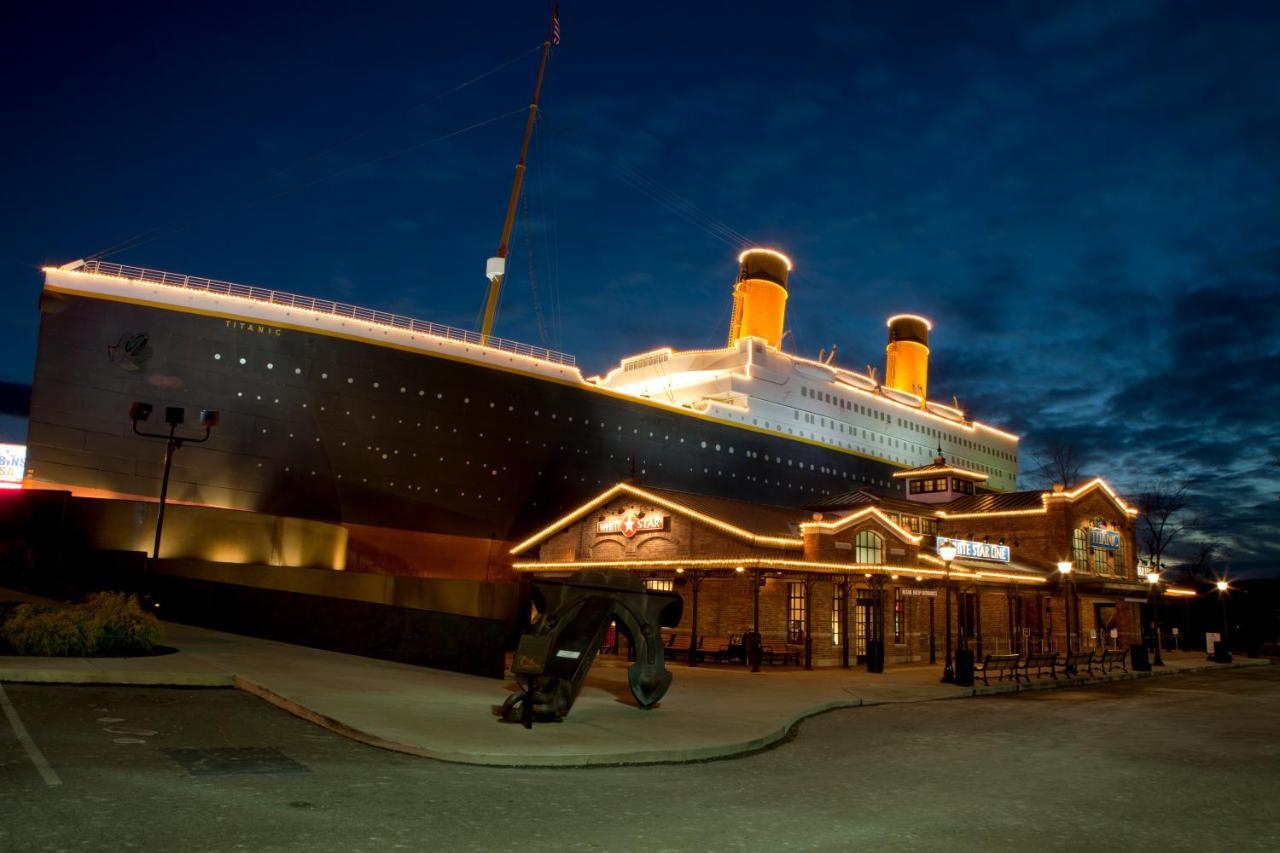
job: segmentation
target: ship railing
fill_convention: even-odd
[[[401,329],[414,333],[509,353],[536,360],[572,367],[577,364],[574,356],[549,349],[493,336],[486,338],[475,332],[432,322],[334,301],[310,297],[259,287],[90,259],[78,271],[239,298]]]

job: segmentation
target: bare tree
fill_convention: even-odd
[[[1043,447],[1042,452],[1032,454],[1033,470],[1033,477],[1047,488],[1056,483],[1060,483],[1069,490],[1080,482],[1084,463],[1084,454],[1076,444],[1066,441],[1053,441]]]
[[[1159,571],[1169,547],[1184,534],[1198,526],[1198,521],[1192,513],[1189,493],[1191,481],[1183,480],[1176,482],[1160,482],[1147,485],[1137,496],[1136,503],[1139,510],[1138,535],[1147,551],[1154,571]]]
[[[1194,586],[1199,582],[1214,579],[1219,574],[1217,566],[1227,556],[1220,551],[1218,543],[1211,541],[1200,541],[1193,557],[1179,566],[1180,581]]]

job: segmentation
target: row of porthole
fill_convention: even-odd
[[[436,399],[444,399],[444,392],[436,392]],[[241,357],[238,362],[243,365],[247,364],[247,358]],[[328,372],[321,372],[321,379],[328,379]],[[400,393],[407,393],[407,386],[400,386]],[[374,381],[371,386],[375,388],[380,388],[380,382]],[[707,441],[702,441],[700,446],[705,450],[708,446]],[[733,446],[728,446],[728,453],[732,454],[736,451]],[[514,413],[515,408],[512,404],[507,406],[508,411]],[[221,360],[222,357],[220,353],[214,353],[215,360]],[[354,384],[354,377],[347,377],[348,384]],[[470,397],[463,397],[464,404],[470,404]],[[274,363],[268,361],[267,368],[274,369]],[[425,396],[425,390],[419,389],[418,396]],[[721,451],[722,447],[718,442],[715,446],[716,451]],[[534,409],[534,416],[540,416],[540,410]],[[489,408],[496,408],[496,404],[490,401]],[[295,368],[295,374],[301,374],[301,368]],[[371,420],[377,420],[377,415],[375,414],[370,415]],[[557,413],[552,413],[550,418],[555,419],[558,417]],[[574,422],[573,416],[569,416],[567,420],[570,422]],[[789,466],[793,465],[792,460],[788,459],[786,461]],[[639,434],[639,429],[635,428],[632,433]],[[814,465],[810,463],[810,470],[816,470]],[[238,397],[243,397],[243,392],[237,392]],[[649,438],[654,437],[654,433],[649,431]],[[601,429],[605,426],[605,422],[600,422]],[[664,440],[669,440],[669,435],[664,435]],[[584,424],[590,424],[589,420],[584,419]],[[811,438],[818,439],[817,435],[810,435]],[[320,406],[321,411],[325,411],[325,406]],[[622,431],[623,427],[619,425],[617,430]],[[684,438],[679,438],[680,443],[684,443]],[[279,398],[274,398],[275,403],[279,402]],[[350,410],[346,410],[345,414],[350,415]],[[258,400],[262,399],[261,395],[257,395]],[[781,464],[782,460],[778,457],[778,463]],[[828,473],[827,469],[824,468],[823,473]],[[302,403],[304,409],[308,404]],[[769,461],[767,453],[765,461]],[[400,423],[404,423],[401,418]],[[422,426],[419,421],[418,426]],[[801,468],[804,463],[800,463]],[[848,474],[843,474],[846,478]],[[437,425],[436,430],[440,429]],[[832,470],[830,473],[836,473]],[[457,431],[455,427],[454,432]],[[864,436],[866,432],[864,429]]]

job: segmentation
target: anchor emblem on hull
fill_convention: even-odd
[[[126,371],[135,372],[141,370],[144,364],[151,358],[153,351],[149,343],[149,335],[144,332],[122,334],[116,343],[107,347],[108,356],[112,363]]]

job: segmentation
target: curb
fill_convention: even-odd
[[[125,686],[226,688],[235,687],[233,675],[222,673],[182,673],[103,669],[99,670],[33,669],[0,669],[0,682],[9,683],[92,685]]]
[[[242,676],[222,673],[172,673],[120,670],[0,669],[0,681],[17,683],[171,687],[232,687],[250,694],[290,714],[346,738],[375,748],[451,763],[476,766],[533,768],[633,766],[688,763],[739,757],[766,749],[790,737],[804,719],[841,709],[971,698],[1033,691],[1093,686],[1123,681],[1271,665],[1270,659],[1242,659],[1229,664],[1208,663],[1170,670],[1120,673],[1021,684],[1001,684],[963,689],[947,696],[902,699],[868,700],[862,698],[838,699],[799,710],[775,730],[747,740],[685,749],[644,751],[610,755],[582,754],[541,755],[520,757],[507,754],[446,752],[411,746],[373,735],[315,711]]]

